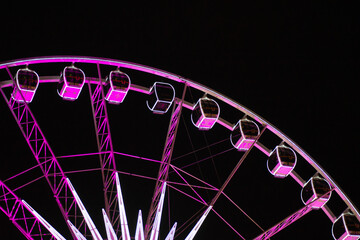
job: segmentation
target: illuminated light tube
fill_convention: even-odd
[[[141,210],[139,210],[137,223],[135,236],[135,240],[145,240],[144,231],[143,225],[142,214]]]
[[[119,212],[121,224],[121,228],[122,238],[124,240],[131,240],[128,225],[127,220],[123,198],[118,173],[115,174],[116,179],[117,193],[119,205]]]
[[[164,182],[161,194],[158,205],[157,212],[155,218],[149,240],[157,240],[158,238],[160,227],[161,217],[163,208],[165,192],[166,188],[166,182]]]
[[[104,217],[104,222],[106,230],[107,238],[109,240],[117,240],[117,237],[112,225],[111,224],[111,223],[104,209],[102,209],[103,219]]]
[[[87,211],[83,204],[81,200],[71,183],[69,179],[67,178],[66,180],[75,199],[75,200],[79,207],[87,225],[90,231],[92,236],[93,236],[94,240],[103,240],[95,225]]]
[[[71,229],[75,235],[77,239],[78,240],[86,240],[86,239],[73,224],[68,220],[69,221],[67,221],[69,225],[71,228]]]
[[[209,206],[201,217],[196,224],[189,234],[185,239],[186,240],[192,240],[195,236],[199,229],[203,223],[208,214],[212,208],[212,206]]]
[[[165,239],[166,240],[173,240],[174,238],[177,225],[177,223],[175,222],[169,233]]]
[[[58,240],[67,240],[54,228],[38,213],[25,201],[23,199],[22,202],[29,211],[35,216],[48,231]]]

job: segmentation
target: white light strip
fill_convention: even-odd
[[[186,240],[192,240],[195,236],[205,219],[212,208],[212,206],[209,206],[202,216],[196,224],[189,234],[185,239]]]
[[[177,225],[176,221],[169,233],[165,239],[166,240],[173,240],[175,235],[175,232]]]
[[[127,220],[123,198],[118,173],[116,173],[116,180],[117,192],[119,207],[119,212],[121,224],[121,226],[122,240],[131,240],[128,225]]]
[[[81,200],[71,183],[69,179],[67,178],[66,180],[75,199],[75,200],[79,207],[87,225],[92,235],[94,240],[103,240],[95,225],[87,211],[83,204]]]
[[[71,228],[71,229],[75,235],[77,239],[78,240],[86,240],[86,239],[78,230],[69,220],[67,221]]]
[[[109,240],[117,240],[117,237],[115,232],[104,209],[102,209],[102,212],[104,220],[106,230],[107,238]]]
[[[26,202],[23,199],[22,202],[25,206],[40,222],[57,240],[67,240],[56,230],[38,213]]]
[[[165,192],[166,188],[166,182],[164,182],[160,198],[158,205],[157,211],[153,225],[150,237],[150,240],[157,240],[158,238],[160,226],[162,212],[163,208]]]
[[[140,209],[139,211],[137,223],[135,236],[135,240],[145,240],[143,224],[142,215],[142,213]]]

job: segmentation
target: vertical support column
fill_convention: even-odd
[[[161,193],[168,176],[169,167],[176,137],[178,127],[181,114],[182,107],[185,96],[187,86],[185,82],[182,98],[178,103],[174,103],[171,118],[169,125],[164,149],[160,166],[157,179],[155,188],[147,220],[145,227],[145,236],[147,240],[153,227],[156,214],[160,200]]]
[[[104,190],[105,210],[114,228],[116,235],[119,236],[120,228],[121,224],[120,223],[116,184],[115,177],[116,167],[112,141],[111,137],[109,121],[106,106],[100,68],[99,64],[97,64],[99,82],[94,88],[88,83],[93,115],[95,130],[96,135],[100,161]]]
[[[9,218],[13,223],[27,239],[32,240],[65,240],[53,227],[38,214],[27,204],[24,202],[11,190],[0,180],[0,208]]]
[[[71,194],[70,187],[65,180],[66,177],[49,144],[46,139],[28,105],[25,101],[21,102],[17,102],[11,97],[8,98],[1,88],[0,91],[7,104],[27,142],[29,147],[33,154],[43,174],[51,189],[62,214],[65,220],[69,220],[74,223],[76,227],[86,235],[88,234],[88,229],[84,223],[84,219],[79,210],[73,195]],[[10,76],[14,82],[14,80],[8,68],[6,68]],[[71,230],[71,228],[68,224],[69,230]]]

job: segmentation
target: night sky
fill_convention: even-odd
[[[251,1],[220,2],[200,1],[123,1],[117,2],[95,1],[55,1],[50,3],[14,2],[2,3],[1,10],[0,61],[39,56],[60,55],[92,56],[124,60],[154,67],[178,74],[214,89],[254,111],[279,129],[300,146],[322,166],[345,192],[355,205],[359,207],[360,197],[358,189],[360,169],[357,140],[359,132],[359,99],[357,82],[360,76],[359,65],[359,18],[355,7],[350,4],[336,1],[302,3],[255,3]],[[54,87],[42,87],[30,106],[58,156],[87,152],[96,147],[96,140],[88,142],[89,136],[94,138],[93,122],[86,89],[75,103],[64,102],[57,95]],[[251,160],[245,162],[229,191],[234,198],[240,201],[250,195],[249,200],[244,200],[244,209],[267,229],[302,205],[300,198],[300,188],[292,179],[276,180],[266,171],[266,157],[257,158],[256,152]],[[120,135],[120,140],[114,140],[115,146],[128,146],[124,152],[145,156],[150,152],[155,159],[160,159],[170,114],[162,116],[151,114],[145,106],[146,96],[135,93],[118,110],[113,106],[108,106],[113,135]],[[5,153],[0,159],[0,179],[4,180],[11,162],[23,161],[32,157],[10,112],[2,100],[0,113],[1,151]],[[331,239],[331,223],[322,211],[314,211],[271,239]],[[154,190],[152,185],[142,193],[133,189],[138,187],[135,182],[131,188],[132,178],[124,176],[122,181],[124,194],[131,203],[127,210],[130,231],[133,235],[138,208],[142,209],[144,221],[149,206],[130,200],[130,195],[145,199]],[[188,122],[179,128],[185,134],[179,136],[179,143],[184,143],[183,152],[175,144],[174,156],[179,156],[190,150],[184,125],[194,132],[193,145],[197,148],[204,147],[203,136]],[[6,239],[21,239],[21,235],[3,215],[0,219],[0,228]],[[206,221],[197,239],[214,239],[224,234],[210,221],[206,229]],[[216,125],[213,133],[205,133],[210,144],[228,137],[230,132]],[[40,213],[47,215],[46,219],[57,228],[56,221],[49,213],[53,205],[47,204],[47,200],[31,203],[45,209]],[[139,78],[148,78],[147,87],[157,78],[125,70],[135,83],[143,83]],[[229,216],[235,226],[242,226],[242,218],[231,217],[231,209],[221,209],[219,202],[219,209]],[[226,166],[227,156],[222,159],[214,159],[223,180],[227,174],[221,170],[222,160]],[[246,239],[256,236],[250,228],[238,228]],[[76,169],[84,163],[71,163],[61,160],[68,169]],[[96,206],[95,215],[103,206],[94,200],[88,200]],[[33,192],[44,192],[40,188],[47,185],[39,183]],[[134,127],[130,131],[125,119],[129,119]],[[241,153],[234,152],[229,157],[241,158]],[[74,177],[74,181],[83,186],[83,179]],[[92,194],[88,186],[82,192]],[[225,235],[229,239],[237,239],[235,235]],[[67,132],[74,134],[70,141]],[[142,117],[151,119],[143,122]],[[217,183],[214,176],[210,181]],[[163,232],[160,239],[166,238]],[[290,197],[295,192],[296,198]],[[321,230],[316,230],[319,223]]]

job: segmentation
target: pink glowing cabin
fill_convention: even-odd
[[[39,84],[39,77],[37,73],[27,68],[23,69],[19,69],[16,74],[15,78],[15,82],[14,89],[12,95],[11,95],[13,99],[19,102],[25,102],[29,103],[32,101]]]
[[[216,101],[213,100],[206,97],[204,97],[199,99],[197,103],[196,103],[192,112],[191,117],[192,122],[195,126],[201,130],[207,130],[211,129],[218,119],[220,114],[220,110],[219,106]]]
[[[163,114],[167,112],[174,100],[175,96],[175,91],[172,85],[171,85],[167,83],[159,82],[155,82],[151,88],[150,91],[149,97],[146,103],[147,103],[148,108],[154,113],[159,114]]]
[[[63,99],[68,100],[72,100],[72,101],[77,99],[80,93],[85,82],[85,76],[84,72],[80,69],[73,66],[69,66],[65,67],[61,74],[57,89],[58,93]]]
[[[350,211],[345,211],[347,212],[342,213],[340,217],[335,220],[332,227],[332,234],[335,240],[356,240],[360,238],[360,223],[359,221],[354,214]]]
[[[249,150],[249,149],[253,144],[256,140],[260,132],[258,125],[253,121],[246,119],[241,119],[235,126],[230,136],[230,139],[233,146],[240,151],[244,151]]]
[[[105,86],[105,91],[106,95],[105,98],[109,103],[118,104],[122,103],[129,90],[131,82],[129,76],[119,70],[114,70],[116,71],[111,71],[107,79]]]
[[[278,146],[271,152],[269,157],[267,161],[267,167],[270,173],[276,177],[281,178],[283,178],[290,174],[292,170],[293,170],[295,166],[297,161],[297,157],[294,151],[290,148],[286,146],[282,145]]]
[[[301,191],[301,196],[302,202],[306,205],[312,202],[313,202],[312,208],[315,209],[319,209],[323,207],[330,198],[331,196],[331,188],[328,182],[324,179],[318,176],[314,176],[316,177],[309,178],[311,179],[306,183]]]

